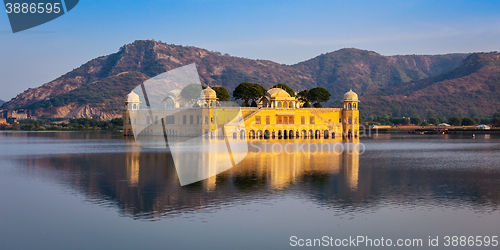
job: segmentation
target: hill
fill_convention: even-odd
[[[309,60],[293,65],[285,65],[266,60],[254,60],[242,58],[194,47],[167,44],[152,40],[141,40],[121,47],[116,53],[94,59],[74,70],[38,88],[28,89],[6,104],[3,108],[12,109],[27,108],[32,110],[33,115],[59,117],[93,117],[103,119],[109,119],[120,116],[125,95],[144,80],[171,69],[192,63],[196,63],[202,83],[214,86],[224,86],[231,92],[240,82],[247,81],[262,84],[266,89],[278,83],[284,83],[297,90],[319,86],[326,87],[332,94],[330,105],[337,106],[343,94],[351,87],[361,95],[362,107],[366,106],[365,101],[374,106],[364,109],[365,114],[376,113],[387,108],[377,106],[384,105],[369,97],[399,95],[393,88],[403,92],[404,86],[416,85],[423,86],[426,79],[438,77],[459,67],[468,54],[383,56],[375,52],[356,49],[344,49],[320,55]],[[418,112],[426,112],[419,109]]]
[[[367,114],[391,114],[394,116],[399,116],[403,115],[410,116],[415,114],[424,115],[427,111],[431,110],[435,113],[446,117],[454,115],[465,116],[473,116],[490,115],[498,111],[500,106],[500,53],[494,52],[489,53],[474,53],[467,57],[460,66],[448,72],[436,76],[389,87],[382,87],[373,91],[366,92],[363,101],[363,107]]]

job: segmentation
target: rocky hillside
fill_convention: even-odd
[[[355,91],[362,96],[365,92],[379,89],[381,87],[391,87],[441,74],[452,70],[460,65],[467,54],[454,54],[430,56],[415,55],[395,56],[382,56],[375,52],[356,49],[342,49],[337,51],[321,55],[307,61],[291,66],[298,71],[310,75],[315,85],[322,86],[328,89],[332,94],[332,99],[336,100],[340,100],[345,92],[350,86]]]
[[[422,115],[429,110],[433,110],[436,114],[445,116],[458,115],[471,116],[486,115],[490,115],[496,112],[500,109],[500,53],[494,52],[489,53],[478,53],[472,54],[466,58],[460,66],[446,73],[431,77],[394,86],[390,86],[382,87],[373,91],[366,92],[363,98],[363,107],[367,114],[392,114],[395,116],[418,114]]]
[[[36,116],[69,117],[97,117],[103,119],[109,119],[120,116],[125,95],[144,80],[171,69],[192,63],[196,63],[202,83],[225,87],[231,92],[240,82],[247,81],[262,84],[266,89],[277,83],[285,83],[297,90],[319,86],[327,88],[332,94],[331,103],[326,104],[338,106],[338,102],[344,93],[351,87],[360,94],[363,105],[365,100],[370,100],[370,108],[365,109],[365,112],[375,113],[385,109],[368,97],[396,94],[407,86],[438,77],[459,67],[468,54],[454,54],[431,56],[414,55],[396,56],[382,56],[374,52],[355,49],[344,49],[324,54],[294,65],[284,65],[265,60],[254,60],[231,56],[199,48],[165,44],[152,40],[141,40],[121,47],[117,53],[93,59],[80,67],[38,88],[27,90],[5,104],[4,108],[10,109],[29,108]]]

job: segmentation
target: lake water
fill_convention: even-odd
[[[300,239],[318,239],[326,236],[338,239],[361,236],[370,239],[391,239],[395,245],[398,239],[422,239],[424,248],[428,248],[428,240],[438,238],[439,249],[445,248],[445,236],[500,236],[500,135],[478,135],[474,138],[468,135],[380,135],[360,140],[361,150],[330,151],[286,153],[252,150],[236,167],[214,177],[186,186],[180,186],[171,155],[166,150],[140,148],[130,139],[115,133],[81,132],[0,132],[0,249],[288,249]],[[477,249],[498,249],[498,246],[483,247]],[[271,142],[281,144],[286,142],[276,140]],[[295,141],[307,143],[304,139]]]

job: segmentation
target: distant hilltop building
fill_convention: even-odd
[[[129,93],[125,105],[126,109],[124,115],[124,134],[129,136],[139,133],[146,135],[163,135],[162,119],[167,126],[165,133],[170,136],[198,136],[203,135],[207,138],[230,136],[234,138],[266,139],[275,138],[281,139],[304,138],[324,139],[343,138],[357,138],[359,134],[359,102],[358,95],[351,90],[344,94],[343,101],[343,108],[301,108],[301,102],[296,98],[291,96],[284,90],[280,88],[270,88],[258,101],[258,107],[229,107],[221,105],[218,100],[216,92],[209,87],[201,91],[199,100],[187,100],[180,97],[181,90],[174,90],[168,93],[163,100],[163,110],[154,110],[154,112],[146,112],[146,105],[140,101],[139,96],[133,92]],[[241,112],[241,119],[237,121],[233,120],[234,112]],[[144,130],[140,131],[133,131],[137,124]],[[232,126],[232,130],[219,129],[225,126]]]
[[[33,119],[35,118],[31,116],[31,110],[27,110],[22,109],[18,110],[1,110],[0,114],[0,118],[3,118],[1,123],[13,124],[17,124],[19,120],[28,119]]]

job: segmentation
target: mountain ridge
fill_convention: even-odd
[[[240,82],[247,81],[262,84],[266,89],[278,83],[284,83],[296,90],[321,86],[329,90],[332,94],[331,100],[326,106],[338,107],[343,94],[350,88],[359,93],[362,102],[361,109],[364,115],[377,114],[392,111],[395,105],[406,106],[401,96],[404,91],[413,90],[411,86],[423,88],[426,80],[430,85],[438,83],[434,80],[459,68],[464,60],[476,54],[414,55],[406,55],[384,56],[372,51],[348,48],[322,54],[308,60],[291,65],[285,65],[266,60],[256,60],[232,56],[190,46],[173,45],[151,40],[139,40],[123,46],[115,53],[93,59],[58,78],[37,88],[27,90],[5,104],[3,108],[11,109],[28,108],[37,116],[68,117],[94,117],[102,119],[109,119],[120,116],[125,95],[144,80],[169,70],[192,63],[196,63],[201,82],[213,86],[224,86],[231,92]],[[477,70],[485,66],[490,58],[479,58],[472,57],[469,64],[481,64]],[[414,113],[423,114],[427,111],[417,107]],[[397,97],[393,103],[388,97],[392,95]],[[473,70],[473,66],[469,65],[462,70]],[[434,105],[435,112],[439,114],[439,107]]]

